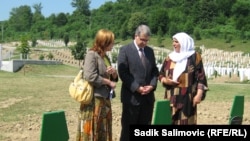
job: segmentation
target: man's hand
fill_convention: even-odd
[[[153,86],[149,85],[145,86],[140,86],[137,91],[138,92],[142,95],[145,95],[149,93],[153,90]]]

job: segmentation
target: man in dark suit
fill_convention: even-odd
[[[122,82],[121,91],[122,113],[121,123],[122,127],[120,141],[129,141],[129,126],[133,124],[142,124],[147,125],[151,123],[153,112],[154,103],[155,99],[154,92],[157,86],[157,80],[159,73],[156,63],[155,56],[152,48],[150,48],[147,44],[150,38],[151,33],[149,27],[145,25],[141,25],[136,28],[134,39],[131,43],[120,48],[118,59],[118,73],[120,78]]]

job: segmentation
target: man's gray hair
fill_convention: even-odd
[[[146,25],[139,25],[136,30],[135,33],[135,35],[139,35],[137,36],[144,34],[142,35],[150,36],[151,34],[150,28]]]

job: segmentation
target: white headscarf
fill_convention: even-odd
[[[177,63],[176,64],[173,73],[173,80],[176,81],[180,75],[185,69],[187,62],[187,58],[193,54],[195,53],[194,46],[194,42],[192,38],[187,34],[183,32],[181,32],[176,34],[171,38],[178,40],[178,41],[180,44],[180,52],[173,51],[173,52],[169,54],[170,59]]]

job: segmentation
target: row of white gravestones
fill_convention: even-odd
[[[249,80],[250,80],[250,55],[249,53],[245,54],[244,53],[239,51],[235,52],[223,51],[224,50],[214,49],[206,49],[205,46],[201,46],[200,48],[202,51],[202,57],[205,70],[207,77],[210,78],[214,73],[216,70],[217,74],[218,74],[222,76],[225,75],[236,74],[239,76],[240,80],[240,81]]]
[[[236,68],[218,67],[208,66],[204,66],[205,71],[207,78],[210,78],[217,73],[217,75],[225,76],[225,75],[229,76],[230,75],[234,75],[232,74],[239,76],[241,82],[245,80],[250,80],[250,68],[240,68],[234,67]]]
[[[244,56],[242,52],[226,52],[221,50],[215,49],[207,49],[206,50],[204,46],[201,46],[202,52],[202,56],[205,72],[208,78],[212,77],[212,74],[213,76],[216,70],[217,74],[222,76],[229,75],[227,76],[234,74],[234,75],[238,75],[240,79],[240,81],[244,81],[245,79],[250,80],[250,70],[249,72],[250,65],[250,61],[249,54],[245,54]],[[167,57],[163,55],[168,55],[171,51],[167,49],[161,48],[156,48],[158,49],[154,49],[155,53],[157,59],[161,57],[163,57],[161,58]],[[161,67],[161,62],[157,62],[159,63],[157,65],[160,70]],[[117,52],[118,54],[119,50],[117,49],[113,49],[112,52]],[[112,59],[112,55],[109,52],[108,56]]]
[[[218,74],[223,76],[224,75],[235,74],[239,73],[240,80],[243,81],[246,77],[249,81],[250,80],[250,76],[249,71],[250,61],[249,54],[247,54],[243,55],[243,52],[228,52],[217,49],[206,49],[205,46],[199,46],[202,51],[202,57],[205,68],[206,75],[207,75],[209,79],[214,73],[216,70]],[[154,48],[155,53],[157,59],[164,58],[169,54],[170,50],[162,48]],[[61,41],[53,41],[55,40],[49,41],[39,41],[41,40],[37,41],[45,46],[55,46],[55,44],[62,46],[65,44]],[[119,52],[119,47],[122,45],[115,45],[111,52],[108,53],[108,55],[112,61],[112,53],[114,52],[118,54]],[[158,67],[160,67],[159,64]]]
[[[50,47],[64,47],[65,45],[65,43],[61,40],[50,40],[46,41],[42,40],[37,40],[38,45]]]
[[[218,63],[224,67],[228,65],[228,63],[229,63],[240,66],[248,67],[250,64],[250,55],[249,53],[245,54],[242,52],[234,52],[224,51],[217,49],[205,49],[203,46],[202,50],[202,54],[203,62],[206,63],[216,62],[218,65]]]

